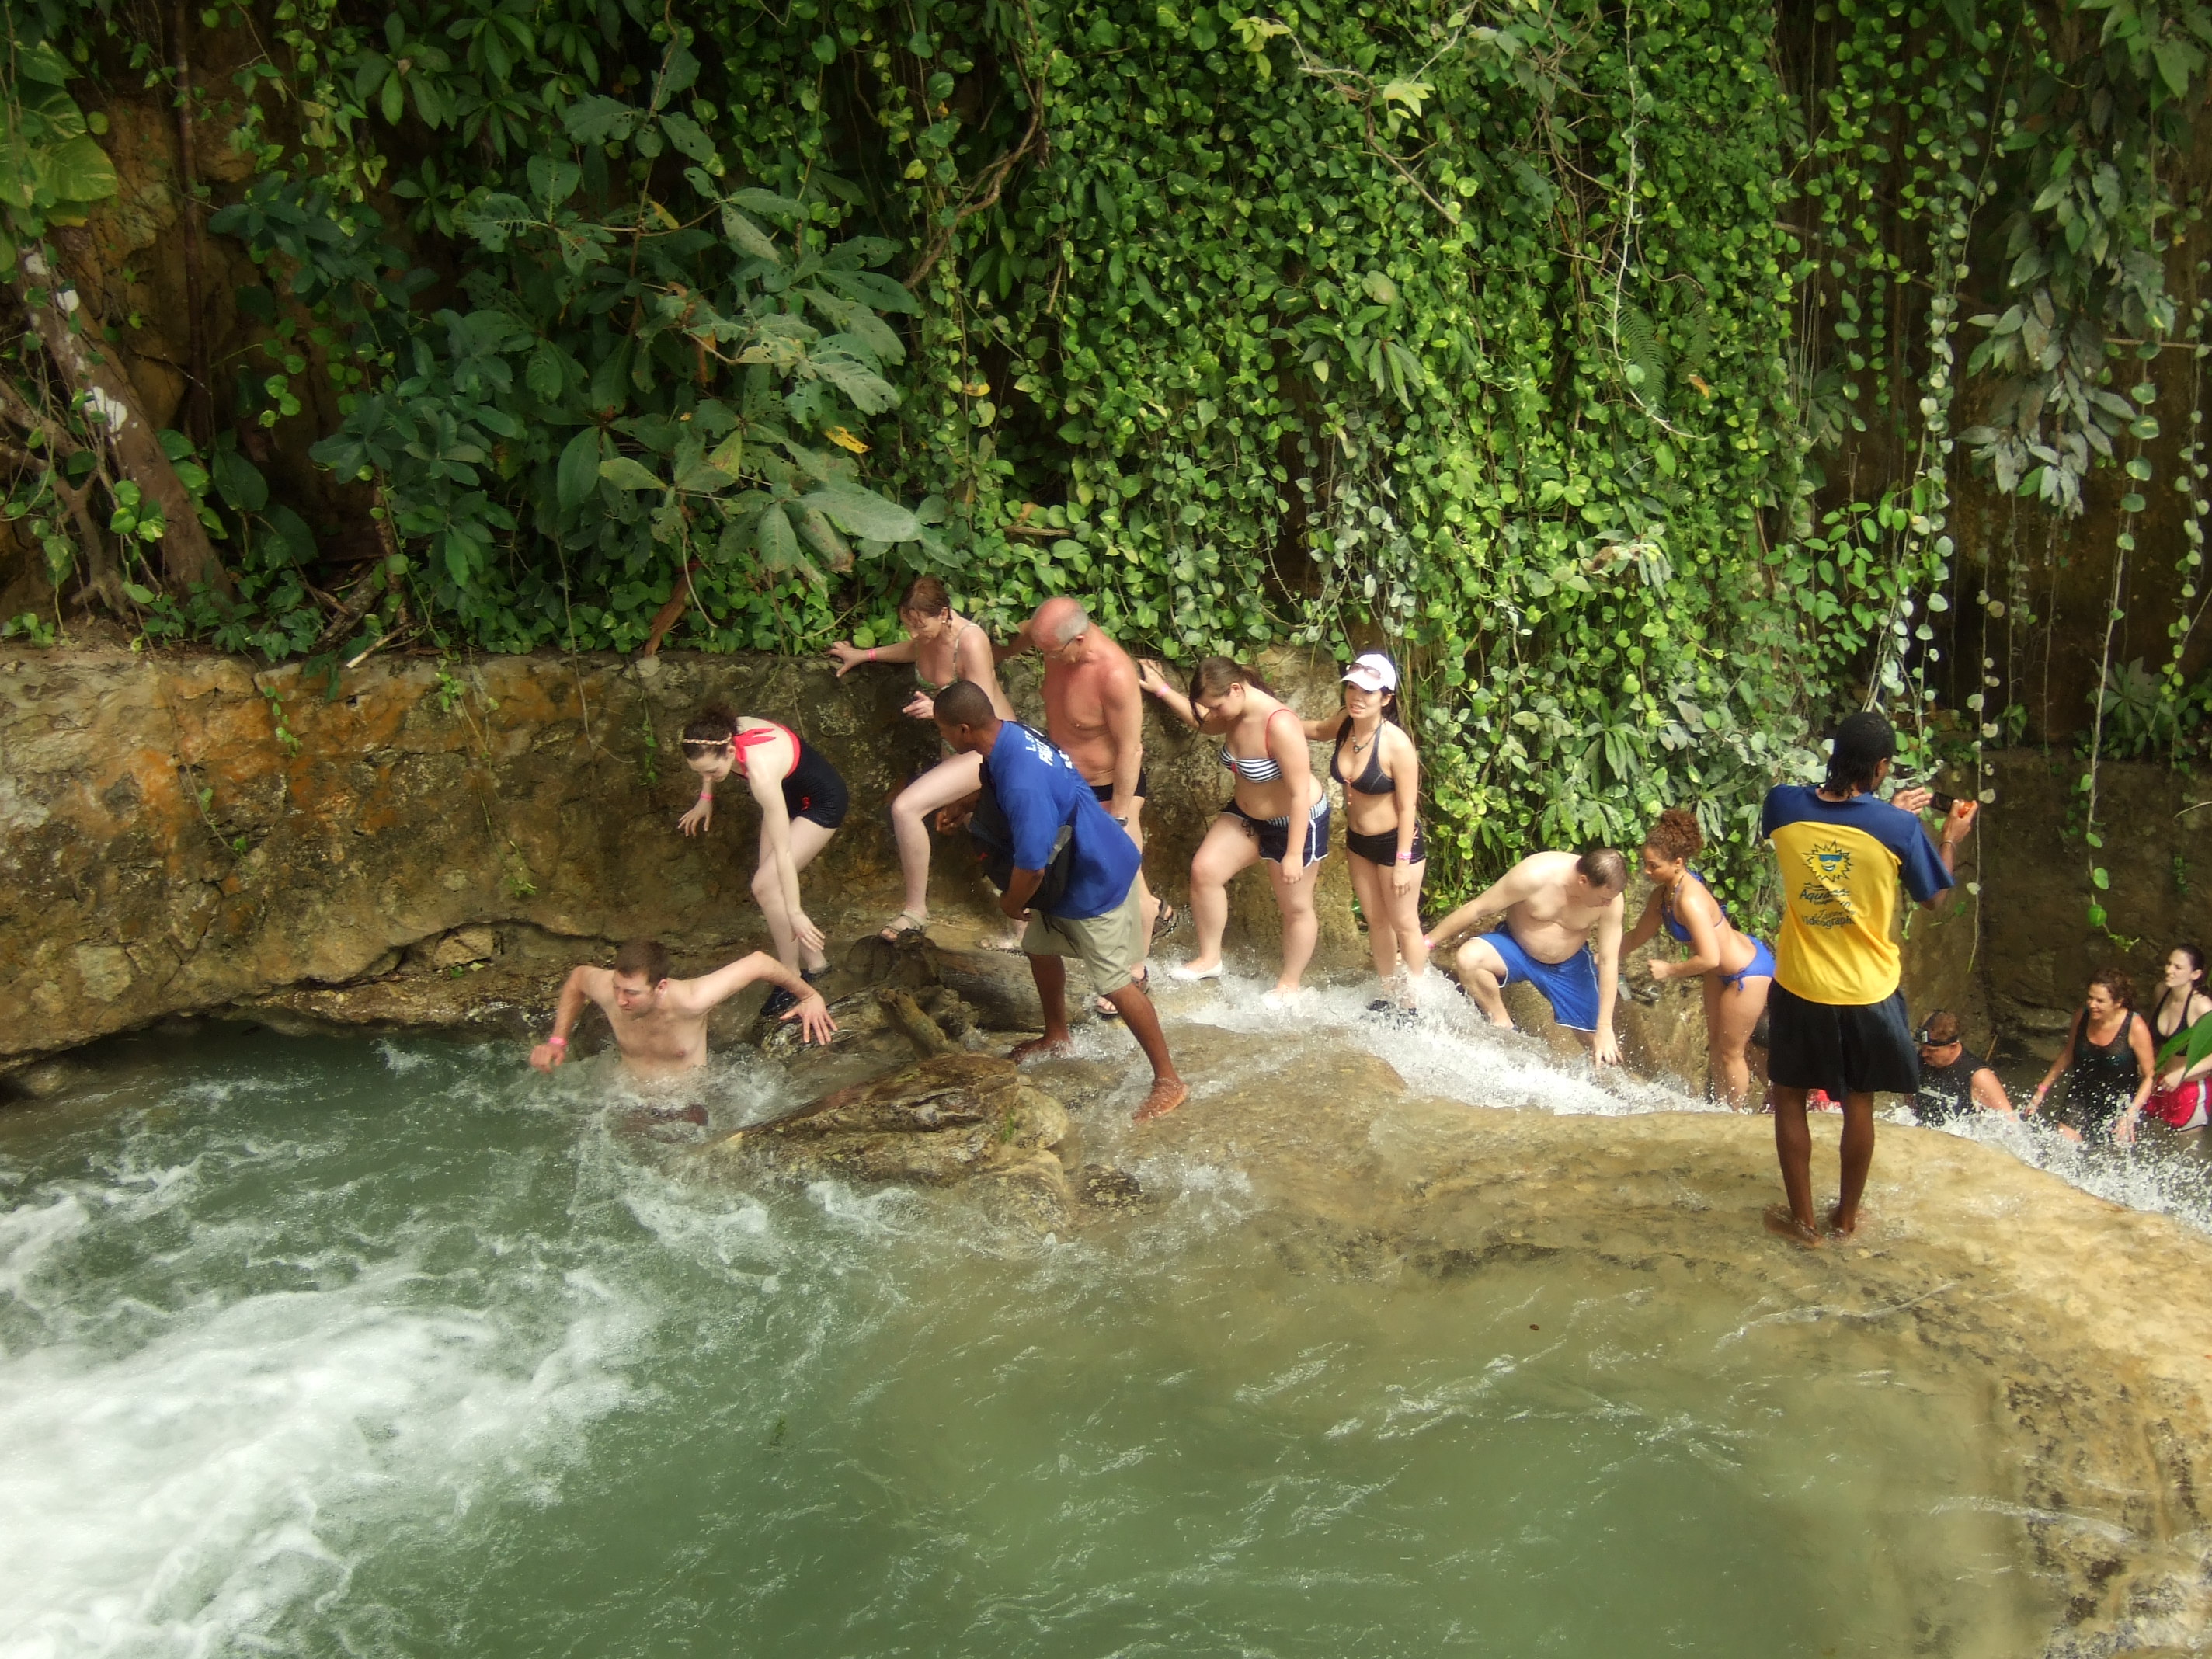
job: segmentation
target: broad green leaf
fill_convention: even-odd
[[[489,252],[503,252],[511,235],[535,222],[528,205],[520,198],[503,192],[483,191],[471,198],[456,215],[456,222]]]
[[[841,573],[852,568],[852,550],[819,508],[808,507],[801,517],[800,528],[805,540],[817,550],[834,569]]]
[[[773,241],[742,212],[726,204],[721,216],[726,236],[741,251],[750,256],[781,264],[781,255]]]
[[[746,211],[770,217],[788,219],[799,216],[805,211],[801,204],[786,196],[760,187],[746,187],[731,193],[726,199]]]
[[[532,188],[540,200],[550,206],[556,206],[566,201],[574,191],[581,181],[581,168],[574,161],[543,155],[531,157],[526,170]]]
[[[913,539],[920,533],[920,522],[912,512],[861,486],[834,479],[819,486],[803,498],[802,506],[824,513],[830,520],[848,534],[894,543]]]
[[[72,139],[47,152],[44,159],[44,180],[48,195],[58,203],[86,204],[106,199],[116,193],[119,182],[112,161],[94,138],[87,135]]]
[[[18,48],[15,56],[15,69],[21,78],[56,87],[64,86],[76,72],[51,43],[42,40],[33,46]]]
[[[663,112],[659,118],[661,127],[672,145],[679,152],[704,167],[714,162],[716,148],[702,128],[689,116],[676,112]]]
[[[562,112],[562,124],[570,137],[580,143],[599,143],[628,138],[641,118],[641,112],[613,98],[594,94],[576,101]]]
[[[541,342],[530,356],[526,373],[526,381],[530,390],[540,398],[550,402],[559,397],[566,381],[559,351],[549,343]]]
[[[598,428],[586,428],[576,433],[563,448],[556,470],[556,498],[562,510],[572,510],[592,495],[598,481],[603,451],[603,437]]]
[[[884,275],[872,271],[825,269],[822,273],[823,280],[851,297],[879,311],[920,315],[922,307],[915,297],[898,283]]]
[[[601,461],[599,467],[599,476],[618,489],[658,489],[663,488],[662,481],[630,457],[617,455]]]
[[[232,445],[217,446],[210,458],[210,470],[215,488],[226,504],[240,512],[258,513],[267,506],[269,494],[267,482],[259,471]]]
[[[772,503],[763,511],[754,529],[755,544],[763,568],[778,572],[790,569],[799,557],[796,538],[783,505]]]
[[[874,415],[896,406],[900,396],[886,380],[854,358],[835,351],[810,356],[808,362],[816,373],[838,388],[862,413]]]
[[[675,477],[675,487],[679,490],[692,494],[712,494],[728,488],[736,482],[734,477],[706,460],[702,459],[683,466]]]
[[[1419,116],[1424,101],[1434,93],[1432,83],[1410,79],[1396,79],[1386,83],[1382,89],[1382,96],[1386,102],[1400,105],[1413,115]]]

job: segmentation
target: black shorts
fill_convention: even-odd
[[[1139,800],[1150,799],[1148,769],[1140,765],[1139,773],[1133,796]],[[1115,792],[1111,781],[1107,783],[1089,785],[1095,798],[1102,805],[1110,803]]]
[[[1777,1087],[1833,1090],[1838,1082],[1849,1091],[1914,1094],[1919,1085],[1919,1062],[1901,989],[1872,1005],[1830,1005],[1811,1001],[1792,994],[1778,981],[1771,985],[1767,1005],[1770,1030],[1769,1076]]]
[[[783,781],[782,793],[789,817],[811,820],[827,830],[836,830],[846,818],[850,801],[846,784],[832,765],[801,738],[798,740],[798,756],[793,770]]]
[[[1384,866],[1393,866],[1397,860],[1397,829],[1374,834],[1363,833],[1347,827],[1345,843],[1350,853],[1371,863]],[[1425,839],[1417,824],[1411,845],[1409,863],[1420,863],[1426,858]]]
[[[1242,810],[1233,800],[1222,809],[1223,815],[1231,817],[1257,839],[1262,859],[1280,863],[1288,849],[1290,829],[1289,818],[1257,818]],[[1327,858],[1330,818],[1330,805],[1325,796],[1317,801],[1309,817],[1303,860],[1308,867]]]

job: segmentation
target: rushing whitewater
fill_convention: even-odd
[[[1974,1242],[1923,1250],[1909,1222],[1929,1170],[1990,1155],[1924,1133],[1875,1174],[1876,1243],[1855,1263],[1800,1258],[1725,1207],[1771,1198],[1753,1176],[1762,1129],[1635,1082],[1594,1075],[1434,1012],[1414,1036],[1374,1026],[1344,993],[1282,1015],[1237,985],[1174,1005],[1197,1098],[1155,1134],[1127,1128],[1121,1097],[1141,1089],[1121,1033],[1096,1032],[1058,1073],[1091,1158],[1139,1174],[1143,1207],[1046,1237],[997,1225],[957,1194],[737,1186],[701,1176],[694,1145],[792,1104],[793,1085],[770,1062],[726,1056],[707,1082],[714,1130],[638,1127],[599,1067],[539,1079],[502,1048],[234,1036],[128,1048],[77,1096],[0,1118],[0,1656],[695,1652],[2014,1654],[2041,1650],[2078,1589],[2076,1557],[2155,1554],[2138,1506],[2058,1504],[2003,1395],[2034,1362],[2001,1329],[1967,1355],[1931,1324],[1966,1294]],[[2115,1491],[2155,1477],[2099,1464]],[[2142,1196],[2185,1206],[2179,1181]]]

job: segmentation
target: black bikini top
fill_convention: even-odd
[[[1382,726],[1378,724],[1364,769],[1356,780],[1345,776],[1342,769],[1343,751],[1352,729],[1348,720],[1340,732],[1332,761],[1332,772],[1346,788],[1364,795],[1382,796],[1395,793],[1395,783],[1392,776],[1382,769],[1380,750]]]

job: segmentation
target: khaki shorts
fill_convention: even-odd
[[[1097,993],[1106,995],[1131,984],[1141,963],[1143,949],[1142,908],[1137,883],[1133,880],[1118,908],[1097,916],[1078,920],[1051,916],[1032,910],[1020,947],[1029,956],[1075,957],[1086,967]]]

